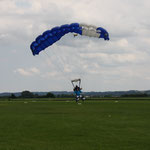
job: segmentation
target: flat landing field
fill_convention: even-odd
[[[150,150],[150,100],[102,100],[98,101],[94,100],[86,101],[83,103],[77,104],[73,101],[38,101],[34,100],[0,101],[0,150]]]

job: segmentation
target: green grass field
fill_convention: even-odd
[[[24,101],[18,101],[0,101],[0,150],[150,150],[150,101],[146,100],[116,100],[86,101],[82,104],[77,104],[72,101]]]

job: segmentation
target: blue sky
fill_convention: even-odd
[[[150,2],[147,0],[140,1],[134,0],[82,0],[78,1],[74,0],[44,0],[44,2],[41,0],[0,0],[0,52],[0,92],[14,92],[26,90],[35,91],[52,91],[63,90],[72,91],[72,86],[70,80],[76,78],[81,78],[84,84],[82,84],[84,91],[104,91],[127,90],[150,90],[150,49],[150,12]],[[63,37],[60,41],[48,48],[38,56],[33,56],[30,49],[30,44],[36,37],[52,27],[73,23],[74,22],[90,24],[97,26],[101,26],[108,30],[110,37],[110,41],[105,41],[101,39],[91,38],[80,36],[74,38],[72,34],[69,34]]]

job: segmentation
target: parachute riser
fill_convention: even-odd
[[[81,85],[81,79],[73,79],[75,80],[71,80],[71,82],[73,86],[74,87],[75,87],[75,83],[77,83],[78,83],[79,88]],[[77,85],[77,84],[76,84],[76,85]]]

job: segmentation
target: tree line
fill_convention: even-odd
[[[26,90],[27,91],[22,91],[20,96],[16,96],[16,95],[12,93],[12,94],[8,97],[13,99],[18,98],[55,98],[55,95],[53,93],[49,92],[45,95],[41,95],[35,94],[31,92]]]
[[[20,96],[16,96],[16,95],[12,93],[12,94],[8,97],[12,99],[19,98],[72,98],[75,96],[72,94],[68,95],[66,94],[54,95],[53,93],[49,92],[47,94],[43,95],[38,95],[37,93],[35,94],[31,92],[26,90],[27,91],[22,91]]]
[[[57,95],[50,92],[46,93],[45,95],[41,95],[36,93],[31,92],[27,90],[26,91],[22,91],[19,95],[19,96],[13,93],[9,95],[11,96],[6,95],[8,96],[0,96],[0,98],[8,98],[12,99],[19,98],[74,98],[74,94],[73,93],[67,94],[57,94]],[[150,95],[146,93],[133,93],[135,94],[131,93],[133,94],[123,94],[119,96],[117,96],[118,97],[150,97]],[[108,94],[102,96],[101,94],[93,95],[91,92],[91,96],[88,92],[88,97],[93,98],[98,98],[105,97],[103,98],[107,97],[106,98],[116,97],[116,96],[112,95],[108,95]]]

